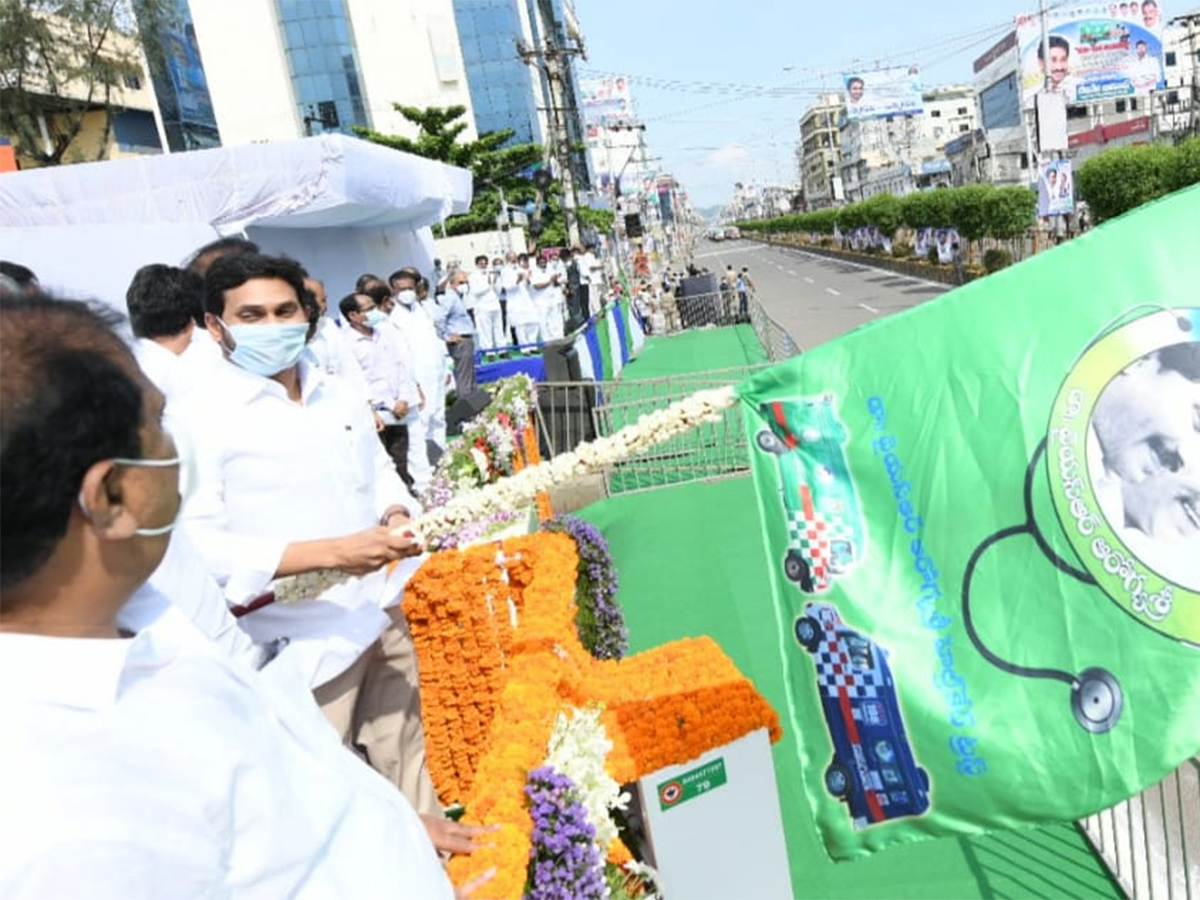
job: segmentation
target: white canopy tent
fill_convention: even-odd
[[[342,135],[324,135],[305,139],[57,167],[0,175],[0,257],[32,268],[45,288],[65,296],[101,299],[124,311],[124,292],[136,269],[151,262],[180,263],[196,248],[220,235],[244,234],[269,252],[289,254],[325,283],[332,302],[351,289],[357,277],[367,270],[383,276],[406,264],[429,272],[434,249],[430,226],[470,207],[472,188],[471,172]]]

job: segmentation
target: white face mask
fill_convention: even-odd
[[[468,286],[465,284],[459,284],[454,287],[454,290],[461,296],[465,296],[468,291]]]
[[[404,306],[410,307],[416,302],[416,291],[409,289],[399,291],[394,298]]]
[[[116,465],[149,468],[179,467],[178,488],[180,499],[176,517],[170,523],[155,527],[140,527],[134,530],[134,534],[141,537],[157,537],[171,532],[177,524],[178,516],[194,487],[194,474],[190,460],[190,456],[181,446],[177,436],[173,436],[173,442],[176,447],[176,456],[169,458],[157,459],[114,458],[110,460]],[[81,490],[77,498],[77,502],[85,518],[91,520],[91,514],[87,507]]]

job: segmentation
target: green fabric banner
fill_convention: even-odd
[[[595,325],[600,351],[603,376],[603,380],[613,380],[617,372],[614,366],[612,355],[612,344],[610,334],[610,324],[608,314],[603,314],[597,319]]]
[[[789,690],[784,722],[798,737],[805,789],[827,848],[834,858],[854,857],[906,840],[1080,818],[1141,791],[1200,750],[1200,253],[1200,205],[1200,188],[1192,188],[1120,218],[1033,259],[833,341],[747,380],[740,388]]]

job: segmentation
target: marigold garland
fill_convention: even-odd
[[[486,890],[491,897],[519,897],[524,893],[532,825],[523,794],[529,773],[543,763],[555,717],[565,708],[601,703],[605,728],[614,745],[605,766],[619,783],[630,782],[665,765],[684,763],[763,726],[775,741],[782,735],[777,715],[710,637],[686,639],[622,660],[596,660],[580,645],[575,628],[574,581],[578,558],[570,536],[543,532],[488,545],[434,554],[408,585],[404,605],[419,655],[427,754],[432,775],[443,802],[464,802],[467,821],[500,825],[489,846],[450,861],[451,878],[460,885],[495,867],[497,874]],[[629,852],[614,840],[609,856],[624,860]]]

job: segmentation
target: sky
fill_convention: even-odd
[[[736,181],[795,182],[795,152],[799,118],[821,90],[838,90],[842,71],[900,64],[921,66],[924,86],[973,82],[972,62],[1009,30],[1017,14],[1037,11],[1037,0],[785,0],[573,0],[586,42],[588,60],[579,62],[579,76],[626,75],[650,151],[685,187],[695,208],[728,202]]]

